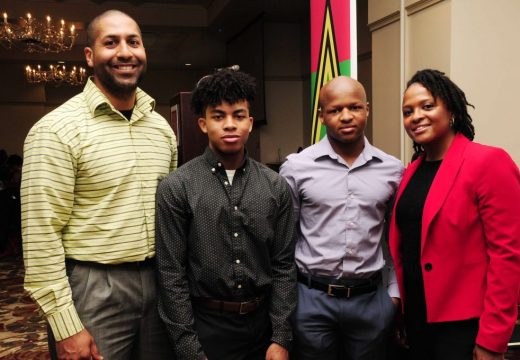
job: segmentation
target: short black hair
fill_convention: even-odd
[[[234,104],[240,101],[246,100],[250,106],[255,97],[256,91],[256,83],[253,77],[243,72],[230,69],[222,69],[211,75],[206,75],[198,81],[192,92],[191,105],[193,112],[199,116],[204,116],[206,110],[208,106],[215,106],[225,102],[230,104]]]
[[[452,128],[455,133],[461,133],[470,140],[474,140],[475,130],[472,123],[472,119],[468,112],[468,106],[475,107],[467,101],[464,91],[457,86],[451,79],[442,72],[434,69],[424,69],[417,71],[407,83],[407,89],[413,84],[417,83],[421,85],[430,92],[434,99],[440,98],[445,105],[447,110],[453,115],[454,119]],[[414,159],[424,150],[421,145],[414,142],[413,146],[414,150]]]

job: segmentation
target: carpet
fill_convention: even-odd
[[[46,329],[46,324],[43,318],[39,314],[38,307],[27,294],[23,291],[23,276],[24,272],[22,258],[17,256],[0,259],[0,310],[0,359],[5,360],[17,360],[50,359],[48,352]]]

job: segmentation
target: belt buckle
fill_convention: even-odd
[[[248,312],[250,312],[245,310],[245,306],[249,304],[251,302],[249,301],[245,302],[241,302],[240,305],[239,313],[240,315],[244,315],[248,313]]]
[[[244,315],[249,313],[255,310],[260,306],[262,299],[260,298],[256,298],[253,300],[248,301],[244,302],[241,302],[240,305],[239,313],[240,315]],[[256,304],[256,307],[253,309],[249,311],[246,311],[245,306],[249,305],[251,304]]]
[[[333,297],[337,296],[332,293],[333,289],[347,289],[346,298],[350,298],[351,292],[351,288],[349,287],[345,287],[344,285],[328,284],[327,296],[328,295]]]

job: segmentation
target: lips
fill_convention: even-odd
[[[135,68],[137,66],[133,64],[123,64],[121,65],[113,65],[114,68],[122,70],[130,70]]]
[[[427,124],[423,124],[421,125],[415,126],[412,128],[412,132],[415,134],[420,134],[427,130],[429,127],[429,125]]]
[[[355,131],[356,127],[357,126],[349,125],[347,126],[343,126],[339,128],[339,131],[343,133],[351,133]]]
[[[124,63],[126,64],[112,64],[111,67],[115,72],[122,74],[133,74],[136,70],[138,66],[138,64],[130,64]]]
[[[223,142],[228,143],[236,143],[241,138],[237,135],[227,135],[222,137]]]

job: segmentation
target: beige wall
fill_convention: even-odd
[[[393,22],[373,33],[372,40],[373,47],[372,56],[372,91],[373,97],[371,106],[372,116],[372,122],[373,144],[384,151],[397,157],[400,157],[400,103],[399,48],[396,49],[394,40],[399,41],[399,22]]]
[[[368,0],[368,25],[372,38],[372,96],[371,107],[372,129],[372,141],[374,145],[386,152],[400,158],[400,118],[399,114],[400,84],[400,62],[399,41],[400,37],[399,18],[399,0]]]
[[[405,37],[405,80],[409,79],[418,69],[431,68],[437,69],[449,74],[450,70],[451,28],[451,6],[450,8],[451,1],[442,1],[415,12],[407,11],[407,17],[405,21],[406,34]]]
[[[269,22],[264,25],[265,68],[265,101],[267,125],[254,130],[260,134],[260,159],[263,163],[282,162],[288,154],[296,152],[299,146],[304,146],[304,123],[306,119],[304,112],[308,107],[304,104],[302,94],[306,85],[302,78],[301,43],[303,37],[301,26],[298,24]]]
[[[518,109],[520,90],[520,42],[518,38],[520,31],[520,0],[510,0],[491,1],[485,0],[452,0],[452,21],[451,74],[453,79],[465,92],[470,103],[474,104],[476,108],[471,112],[476,130],[476,140],[486,144],[502,147],[520,164],[520,119]]]
[[[514,110],[518,95],[517,85],[520,81],[520,68],[517,60],[520,55],[520,43],[517,38],[520,28],[517,17],[520,12],[520,2],[516,0],[503,0],[499,2],[484,0],[369,0],[369,24],[372,32],[373,50],[373,90],[374,144],[395,155],[398,148],[402,159],[406,164],[411,158],[411,142],[401,129],[400,112],[401,96],[405,82],[415,71],[425,68],[435,68],[445,72],[465,91],[468,98],[476,107],[472,114],[476,129],[476,141],[505,148],[516,162],[520,164],[520,147],[517,139],[520,132],[520,124]],[[399,133],[394,127],[399,122]],[[400,89],[396,84],[400,82]]]
[[[282,81],[265,81],[266,101],[266,111],[267,125],[260,128],[261,161],[265,163],[280,162],[284,160],[287,155],[296,152],[299,146],[303,146],[303,131],[302,127],[303,115],[302,90],[303,82],[298,80],[292,81]]]

